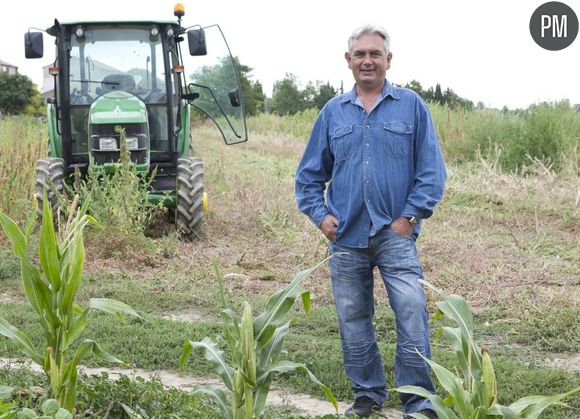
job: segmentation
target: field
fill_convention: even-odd
[[[432,218],[425,222],[418,245],[427,281],[449,293],[463,295],[475,314],[477,341],[493,355],[499,389],[499,402],[505,404],[530,394],[556,394],[580,386],[580,190],[577,149],[580,123],[578,113],[559,110],[564,122],[551,129],[559,145],[551,160],[532,155],[513,164],[517,151],[477,132],[478,127],[494,126],[496,136],[514,144],[528,127],[515,116],[499,120],[485,113],[469,115],[433,109],[448,165],[449,178],[444,199]],[[250,140],[242,145],[226,147],[211,124],[204,124],[194,131],[195,152],[204,158],[209,207],[204,236],[192,242],[180,242],[170,225],[164,225],[165,234],[153,238],[134,233],[113,233],[89,227],[86,234],[87,259],[80,301],[93,297],[115,298],[132,306],[145,320],[129,320],[120,324],[98,314],[85,332],[135,369],[211,382],[217,378],[201,354],[194,354],[186,367],[178,369],[178,360],[185,341],[220,335],[220,304],[213,264],[219,266],[232,307],[239,312],[244,299],[259,313],[270,295],[288,283],[297,272],[314,266],[326,257],[327,243],[314,226],[296,209],[293,194],[293,176],[315,113],[309,112],[286,119],[266,114],[249,120]],[[340,344],[327,270],[323,265],[302,283],[312,294],[312,311],[307,317],[299,306],[293,313],[295,317],[284,348],[287,359],[303,363],[345,403],[353,399],[350,386],[342,370]],[[168,417],[171,411],[181,417],[219,417],[215,407],[175,389],[164,390],[159,379],[126,378],[113,382],[104,375],[84,377],[79,389],[79,409],[96,417],[121,417],[119,401],[153,417]],[[46,129],[42,120],[0,120],[0,208],[22,224],[31,210],[35,160],[46,152]],[[38,344],[42,332],[22,294],[18,263],[3,235],[0,239],[0,316],[29,333]],[[0,338],[0,352],[4,365],[0,372],[0,384],[21,388],[20,403],[33,405],[43,398],[44,377],[21,365],[20,354],[6,338]],[[282,402],[268,408],[270,417],[317,416],[312,410],[302,410],[295,391],[320,400],[320,416],[330,410],[322,392],[301,373],[280,374],[274,384],[282,392]],[[394,319],[380,282],[376,282],[376,330],[384,356],[387,376],[393,386]],[[543,414],[545,418],[575,418],[580,416],[580,398],[567,399],[569,407],[552,407]],[[452,350],[441,342],[433,344],[433,359],[452,368]],[[113,367],[90,357],[85,367]],[[392,394],[387,406],[395,410],[400,406],[396,394]],[[432,313],[436,296],[429,291],[429,306]],[[554,115],[541,113],[537,118],[551,121]],[[514,140],[501,130],[517,133]],[[431,323],[433,338],[439,323]]]

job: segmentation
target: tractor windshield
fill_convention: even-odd
[[[90,105],[98,98],[109,92],[123,91],[139,97],[147,106],[149,118],[152,147],[157,151],[168,151],[167,130],[168,125],[167,112],[167,87],[162,40],[159,28],[151,25],[135,25],[131,27],[112,24],[106,25],[83,26],[81,30],[73,30],[71,34],[69,76],[71,115],[71,133],[73,154],[82,154],[87,152],[88,129],[88,118]],[[170,82],[174,83],[173,74],[169,74]],[[157,35],[151,35],[156,27]]]
[[[71,105],[92,103],[96,98],[112,90],[123,90],[138,96],[146,103],[165,103],[167,99],[163,56],[160,36],[154,37],[150,36],[150,27],[134,28],[118,28],[112,25],[105,27],[89,27],[72,36],[70,56],[70,101]]]

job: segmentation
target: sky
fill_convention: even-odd
[[[534,43],[529,31],[529,23],[532,12],[545,1],[527,0],[462,0],[416,1],[366,0],[297,0],[291,1],[259,0],[184,0],[185,12],[183,26],[219,24],[227,39],[233,55],[238,56],[241,63],[252,68],[253,80],[260,80],[266,94],[271,95],[273,84],[290,73],[294,75],[302,88],[310,81],[329,82],[337,88],[343,83],[345,91],[351,89],[354,82],[344,58],[348,37],[356,27],[369,23],[385,27],[391,36],[392,65],[386,76],[393,83],[402,85],[413,80],[418,80],[425,89],[440,83],[443,89],[450,88],[460,96],[489,107],[524,108],[539,102],[567,99],[573,104],[580,104],[580,36],[566,49],[559,51],[546,51]],[[20,73],[28,76],[39,86],[42,81],[42,67],[53,60],[52,37],[45,35],[45,59],[29,60],[24,58],[24,33],[31,27],[45,29],[52,26],[54,19],[67,20],[173,19],[173,7],[177,0],[101,0],[95,1],[63,0],[54,1],[29,0],[24,7],[3,5],[0,17],[0,60],[18,66]],[[580,0],[562,0],[570,6],[580,18]]]

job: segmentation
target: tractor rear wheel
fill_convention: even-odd
[[[190,239],[200,236],[204,213],[203,162],[198,158],[189,157],[187,158],[179,158],[177,168],[177,194],[176,217],[176,225],[186,239]]]
[[[64,175],[65,171],[63,159],[54,157],[47,157],[42,159],[37,160],[36,167],[36,187],[35,196],[37,203],[37,210],[39,215],[41,215],[43,210],[44,193],[45,189],[47,198],[54,214],[57,210],[59,205],[59,195],[62,194],[64,185]]]

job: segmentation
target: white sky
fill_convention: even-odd
[[[270,96],[273,83],[284,78],[286,73],[294,73],[303,88],[308,81],[328,81],[337,88],[343,80],[345,90],[349,90],[354,82],[343,57],[348,37],[354,28],[366,23],[383,25],[391,35],[392,66],[386,77],[391,81],[401,85],[416,78],[425,89],[439,82],[444,89],[449,87],[462,97],[493,107],[517,108],[544,101],[553,101],[567,98],[572,103],[580,103],[580,35],[569,48],[559,51],[546,51],[536,45],[529,33],[529,20],[534,10],[547,0],[493,0],[481,1],[438,0],[393,1],[389,0],[295,0],[291,1],[257,0],[185,0],[184,26],[219,24],[227,37],[232,53],[240,58],[241,63],[253,68],[253,77],[262,83],[266,93]],[[29,27],[48,28],[55,20],[137,19],[142,18],[173,19],[173,0],[99,0],[95,1],[63,0],[30,0],[23,4],[3,5],[0,17],[0,60],[19,66],[19,71],[40,85],[42,78],[41,67],[53,59],[52,37],[45,35],[45,59],[27,61],[24,56],[24,34]],[[580,16],[580,0],[562,0],[567,4]]]

